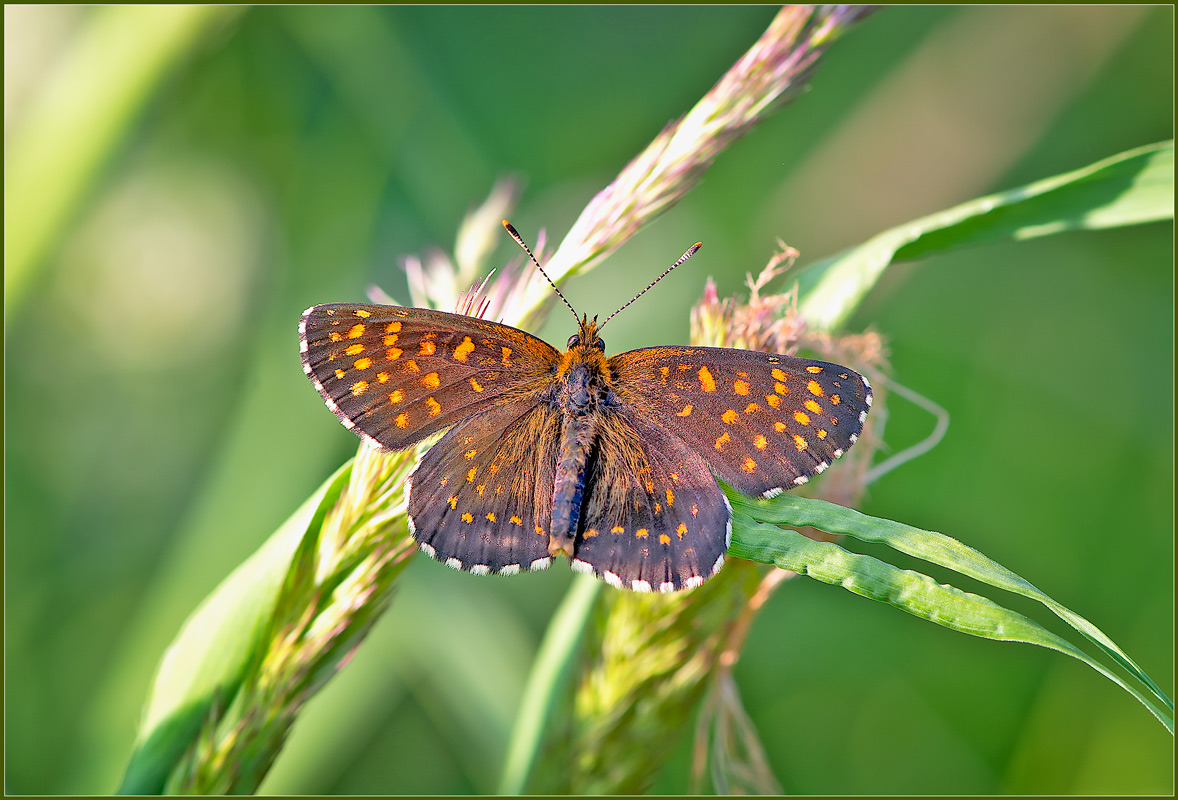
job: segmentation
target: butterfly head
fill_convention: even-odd
[[[566,346],[568,350],[597,351],[604,352],[605,346],[605,341],[597,335],[598,326],[597,317],[590,319],[584,314],[579,323],[579,331],[568,339]]]

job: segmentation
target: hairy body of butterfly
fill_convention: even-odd
[[[825,469],[857,440],[871,403],[871,388],[861,374],[839,365],[775,354],[720,348],[653,346],[606,357],[596,319],[582,318],[564,353],[518,329],[476,318],[424,309],[331,303],[307,309],[300,324],[303,368],[332,410],[350,430],[386,448],[401,450],[445,429],[443,437],[425,453],[406,485],[410,528],[423,551],[451,567],[481,574],[511,574],[548,567],[556,554],[570,557],[572,569],[593,573],[615,587],[666,592],[695,587],[720,569],[731,539],[731,509],[715,478],[743,493],[769,497],[804,483]]]

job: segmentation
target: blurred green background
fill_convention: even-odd
[[[361,299],[372,282],[405,299],[401,256],[451,245],[460,220],[508,172],[527,183],[514,223],[533,243],[542,227],[558,241],[587,201],[670,120],[687,110],[762,32],[775,7],[404,7],[122,8],[5,6],[6,303],[5,336],[5,789],[15,793],[111,792],[121,776],[154,667],[187,614],[357,447],[301,374],[295,326],[311,303]],[[891,268],[851,325],[887,335],[896,379],[947,408],[952,424],[941,446],[872,485],[864,511],[960,537],[1099,625],[1173,696],[1174,288],[1172,224],[1156,224],[1006,244]],[[588,313],[612,311],[698,238],[706,249],[611,326],[610,350],[687,340],[688,310],[710,273],[728,295],[765,264],[779,236],[812,261],[910,219],[1173,136],[1173,7],[896,7],[872,15],[829,51],[806,93],[721,156],[697,191],[565,292]],[[1079,663],[1051,652],[957,635],[832,587],[795,579],[778,592],[756,623],[736,676],[775,773],[787,793],[1173,793],[1173,738],[1127,694]],[[475,579],[421,557],[410,566],[395,604],[347,669],[308,708],[263,789],[279,793],[460,793],[493,791],[527,670],[547,620],[571,578],[566,567],[511,580]],[[895,451],[925,436],[933,420],[893,399],[885,438]],[[686,736],[655,790],[685,792],[691,754]],[[557,313],[540,333],[563,343],[569,320]],[[1047,612],[1008,601],[1046,623]],[[518,253],[505,235],[500,259]]]

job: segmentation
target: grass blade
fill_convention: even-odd
[[[256,642],[264,630],[286,582],[293,556],[309,535],[316,537],[328,510],[336,503],[351,471],[351,461],[329,478],[270,538],[265,545],[227,577],[191,615],[163,657],[144,710],[139,736],[119,792],[127,794],[160,793],[179,758],[191,747],[203,721],[216,704],[232,697],[251,661]]]
[[[499,791],[502,795],[518,795],[523,793],[544,733],[544,728],[559,689],[568,675],[574,655],[581,641],[581,635],[603,583],[587,576],[577,575],[553,616],[530,671],[521,706],[512,730]]]
[[[837,583],[858,594],[888,603],[907,612],[960,632],[1001,641],[1021,641],[1053,649],[1081,660],[1132,694],[1173,733],[1173,703],[1146,674],[1096,626],[1052,600],[1025,580],[951,537],[872,517],[823,501],[797,497],[776,498],[770,501],[754,500],[729,492],[735,515],[732,554],[798,572],[828,583]],[[782,530],[776,525],[811,526],[827,532],[852,536],[861,540],[881,543],[991,585],[1011,591],[1041,602],[1100,647],[1163,702],[1166,710],[1159,709],[1144,693],[1126,683],[1082,651],[1029,619],[987,599],[940,583],[923,574],[897,568],[873,558],[849,552],[833,544],[815,542],[794,531]]]
[[[1004,239],[1023,240],[1071,230],[1115,227],[1174,218],[1173,141],[1139,147],[1102,160],[1083,168],[1034,182],[1018,188],[982,197],[885,231],[858,246],[808,266],[798,276],[802,299],[798,309],[809,325],[823,331],[841,327],[890,263]]]

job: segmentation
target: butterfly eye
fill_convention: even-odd
[[[580,339],[579,334],[573,334],[568,340],[566,344],[566,348],[570,349],[579,345],[580,343]]]
[[[604,351],[605,347],[605,340],[599,337],[595,340],[594,347],[597,349]]]

